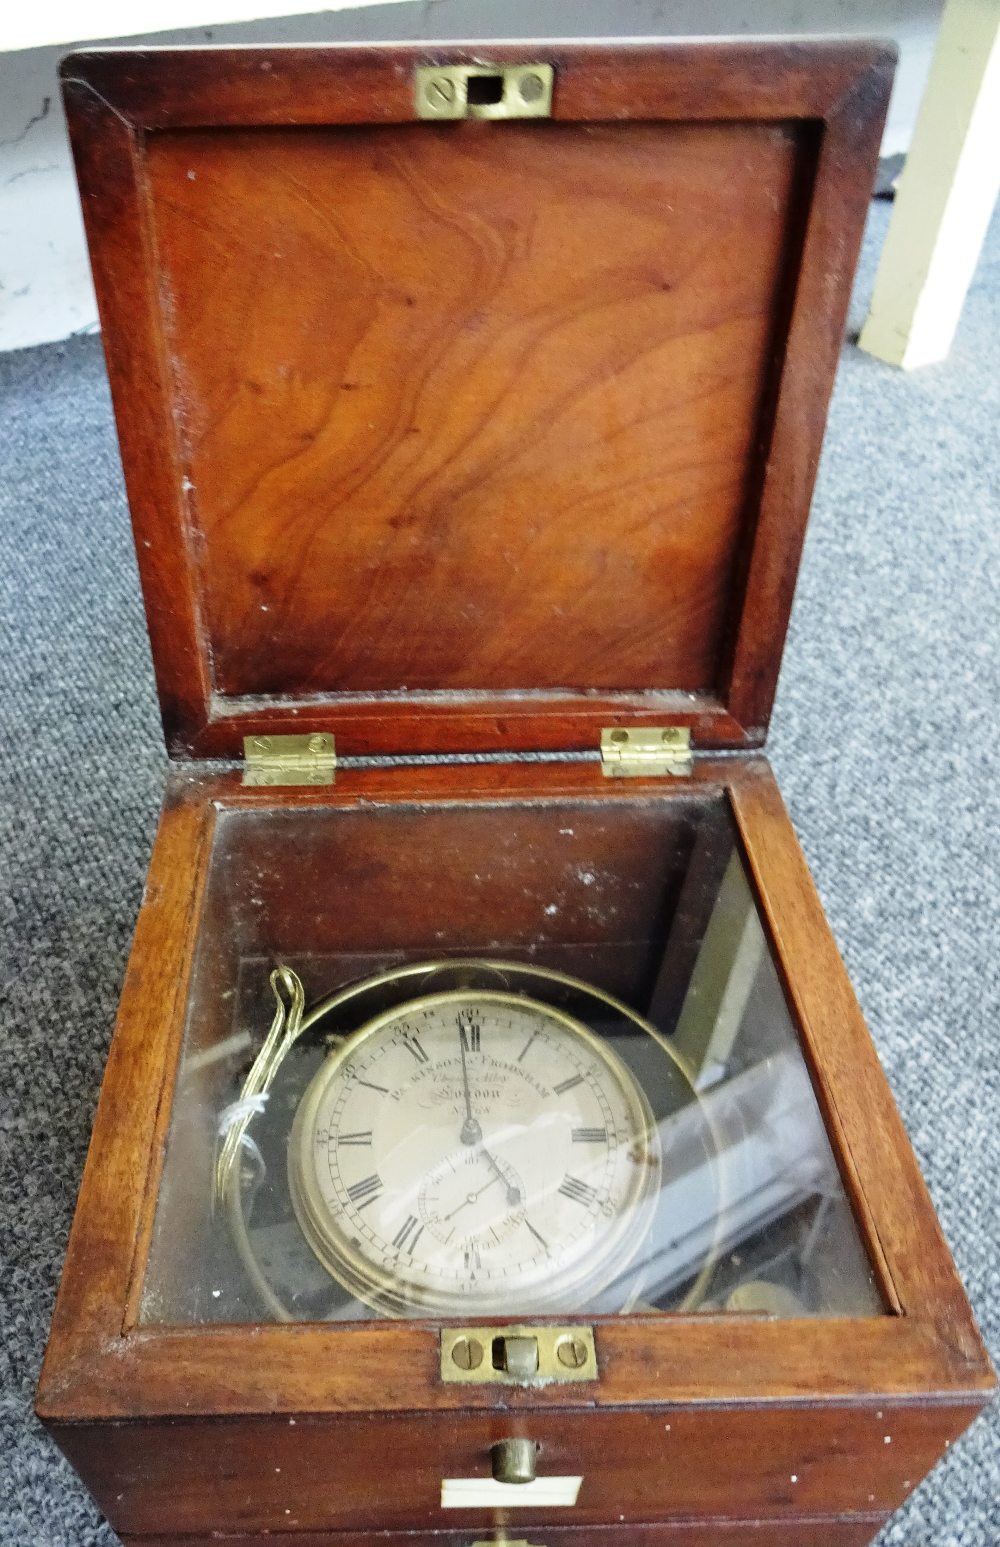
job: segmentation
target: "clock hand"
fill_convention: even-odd
[[[461,1142],[467,1145],[481,1143],[482,1135],[481,1126],[472,1114],[470,1085],[468,1075],[465,1041],[462,1026],[459,1020],[459,1037],[466,1116],[461,1129]]]
[[[460,1138],[466,1145],[479,1144],[482,1153],[499,1178],[506,1185],[508,1205],[515,1205],[521,1201],[520,1190],[511,1185],[508,1178],[492,1155],[482,1144],[482,1128],[477,1119],[473,1116],[471,1106],[471,1094],[468,1073],[466,1050],[466,1041],[462,1025],[459,1018],[459,1038],[466,1116],[462,1126]]]
[[[547,1241],[525,1216],[523,1222],[525,1226],[530,1233],[540,1244],[548,1254],[549,1249]]]
[[[491,1153],[482,1145],[481,1152],[498,1176],[505,1184],[507,1191],[507,1203],[513,1206],[521,1202],[521,1194],[519,1189],[510,1183],[509,1179]]]
[[[470,1204],[474,1203],[484,1191],[495,1184],[497,1177],[493,1176],[476,1191],[471,1193],[449,1214],[445,1218],[445,1222],[450,1221],[457,1213]]]

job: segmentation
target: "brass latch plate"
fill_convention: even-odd
[[[554,74],[552,65],[534,64],[512,65],[463,65],[418,67],[415,73],[415,107],[418,118],[439,121],[474,119],[491,120],[551,117]]]
[[[307,735],[267,735],[244,737],[244,766],[243,785],[250,786],[333,785],[336,763],[335,739],[331,733],[315,733]]]
[[[593,1330],[590,1326],[508,1326],[488,1327],[478,1326],[442,1329],[440,1336],[441,1379],[448,1383],[517,1385],[525,1386],[598,1380],[598,1370]]]
[[[602,771],[607,777],[639,777],[682,776],[690,774],[693,766],[690,728],[678,726],[662,727],[603,728],[601,735],[601,751]]]

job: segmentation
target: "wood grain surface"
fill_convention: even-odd
[[[533,1528],[529,1534],[533,1547],[647,1547],[866,1547],[881,1526],[883,1517],[867,1515],[843,1522],[826,1517],[798,1518],[787,1522],[722,1520],[673,1524],[597,1527],[580,1526]],[[373,1539],[369,1533],[310,1531],[170,1536],[123,1536],[124,1547],[370,1547]],[[473,1547],[504,1547],[504,1543],[518,1539],[509,1535],[518,1527],[514,1521],[507,1526],[487,1524],[462,1531],[379,1534],[379,1547]]]
[[[516,124],[277,130],[257,131],[159,133],[150,140],[146,167],[181,431],[204,624],[211,639],[215,691],[227,698],[392,690],[713,689],[733,608],[732,575],[742,536],[766,363],[774,354],[784,257],[802,155],[794,127],[766,125]]]
[[[127,1534],[260,1530],[451,1528],[473,1533],[494,1523],[495,1508],[441,1510],[442,1477],[490,1477],[490,1445],[513,1434],[537,1441],[539,1474],[583,1476],[578,1501],[571,1509],[520,1505],[509,1514],[510,1524],[522,1535],[539,1526],[620,1524],[624,1522],[729,1518],[794,1521],[799,1515],[884,1514],[899,1506],[944,1451],[943,1429],[963,1428],[973,1414],[965,1405],[940,1411],[913,1405],[887,1413],[843,1407],[759,1407],[748,1413],[729,1407],[691,1412],[667,1406],[644,1412],[559,1409],[516,1417],[471,1411],[330,1419],[178,1420],[121,1426],[57,1427],[54,1434],[117,1529]]]
[[[880,47],[627,46],[551,45],[557,81],[552,122],[413,124],[413,70],[428,59],[421,49],[219,50],[77,55],[64,64],[64,79],[168,742],[175,751],[232,756],[260,726],[335,729],[344,752],[594,746],[601,724],[680,719],[707,745],[757,745],[766,730],[892,64]],[[433,49],[436,62],[469,57],[451,46]]]

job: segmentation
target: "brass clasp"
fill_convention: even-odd
[[[599,1377],[593,1330],[590,1326],[555,1326],[544,1324],[536,1326],[489,1327],[481,1326],[444,1328],[440,1333],[441,1379],[448,1383],[525,1385],[594,1381]]]
[[[465,119],[497,120],[551,117],[554,68],[548,64],[482,65],[418,66],[415,75],[415,104],[417,116],[426,120],[449,121]]]

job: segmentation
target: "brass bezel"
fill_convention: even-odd
[[[724,1156],[708,1112],[697,1091],[689,1063],[654,1026],[617,997],[567,973],[520,962],[479,957],[445,957],[405,964],[351,983],[318,1001],[309,1011],[305,1010],[303,988],[295,971],[281,964],[270,975],[277,1006],[271,1027],[241,1091],[242,1106],[250,1096],[266,1096],[281,1064],[300,1037],[328,1014],[373,991],[397,983],[403,992],[409,979],[427,978],[438,972],[518,976],[570,990],[607,1007],[650,1037],[673,1065],[701,1109],[714,1145],[719,1187],[717,1219],[720,1223],[725,1185]],[[286,1307],[258,1263],[245,1219],[237,1156],[252,1118],[248,1111],[226,1131],[216,1166],[216,1195],[227,1216],[235,1246],[256,1292],[276,1321],[288,1323],[298,1320]],[[720,1242],[717,1230],[701,1268],[673,1313],[692,1311],[702,1302],[710,1284]],[[358,1297],[382,1314],[397,1318],[419,1313],[409,1304],[397,1307]],[[368,1027],[365,1021],[354,1033],[328,1038],[336,1054]],[[527,994],[514,994],[519,1004],[534,1003],[547,1015],[555,1009]],[[464,999],[477,991],[470,988],[458,990]],[[397,1014],[410,1000],[401,1000],[392,1013]],[[465,1298],[460,1310],[472,1315]],[[350,1293],[358,1293],[352,1284],[345,1284]],[[648,1108],[645,1092],[635,1083]],[[334,1272],[332,1276],[343,1285],[344,1279]],[[589,1037],[599,1038],[583,1026]]]
[[[517,993],[459,988],[408,999],[370,1019],[330,1053],[310,1083],[297,1107],[288,1144],[288,1180],[295,1214],[306,1241],[327,1271],[360,1301],[388,1315],[496,1315],[496,1291],[487,1298],[472,1291],[437,1291],[407,1283],[399,1274],[386,1271],[353,1246],[323,1200],[314,1162],[316,1121],[319,1108],[346,1063],[363,1045],[415,1013],[451,1005],[509,1007],[557,1024],[584,1043],[617,1082],[632,1113],[640,1143],[646,1147],[649,1163],[636,1168],[635,1181],[626,1205],[591,1252],[573,1270],[554,1275],[549,1285],[535,1284],[520,1298],[514,1289],[504,1309],[514,1313],[566,1311],[567,1297],[596,1295],[630,1264],[649,1230],[660,1184],[660,1153],[652,1111],[644,1092],[630,1071],[593,1031],[564,1011]]]

